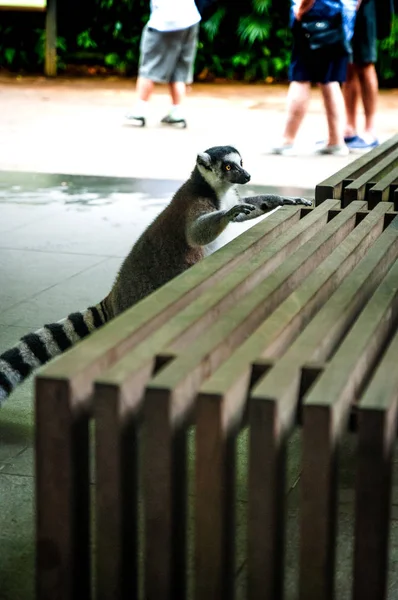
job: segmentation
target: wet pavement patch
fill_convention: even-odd
[[[121,195],[134,199],[147,200],[152,200],[156,199],[164,201],[171,198],[173,194],[183,182],[177,180],[90,176],[63,174],[0,171],[0,203],[7,203],[14,202],[30,204],[47,204],[55,202],[62,202],[66,204],[94,205],[108,203],[119,199]],[[241,188],[241,195],[268,193],[295,196],[313,197],[314,193],[313,189],[288,186],[261,186],[249,184]]]

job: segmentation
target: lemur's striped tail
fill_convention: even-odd
[[[81,312],[73,313],[56,323],[46,325],[34,333],[26,335],[12,348],[0,355],[0,407],[16,386],[23,381],[37,368],[63,352],[96,329],[100,328],[108,319],[104,304],[102,302]]]

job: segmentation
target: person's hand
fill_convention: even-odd
[[[300,21],[305,14],[306,13],[311,9],[314,3],[314,0],[303,0],[295,7],[294,11],[294,15],[296,19],[296,20]]]
[[[305,11],[300,10],[296,8],[294,11],[295,20],[300,21]]]

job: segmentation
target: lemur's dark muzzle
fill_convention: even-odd
[[[251,178],[250,174],[245,170],[243,169],[240,170],[239,179],[241,180],[238,182],[243,184],[249,182]]]

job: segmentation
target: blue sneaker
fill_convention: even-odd
[[[356,150],[369,150],[378,146],[379,145],[379,141],[375,138],[372,142],[368,142],[362,138],[358,136],[354,136],[351,140],[345,139],[346,143],[349,148],[349,149]]]
[[[359,139],[359,136],[355,135],[351,136],[346,136],[345,135],[344,140],[346,144],[351,143]]]

